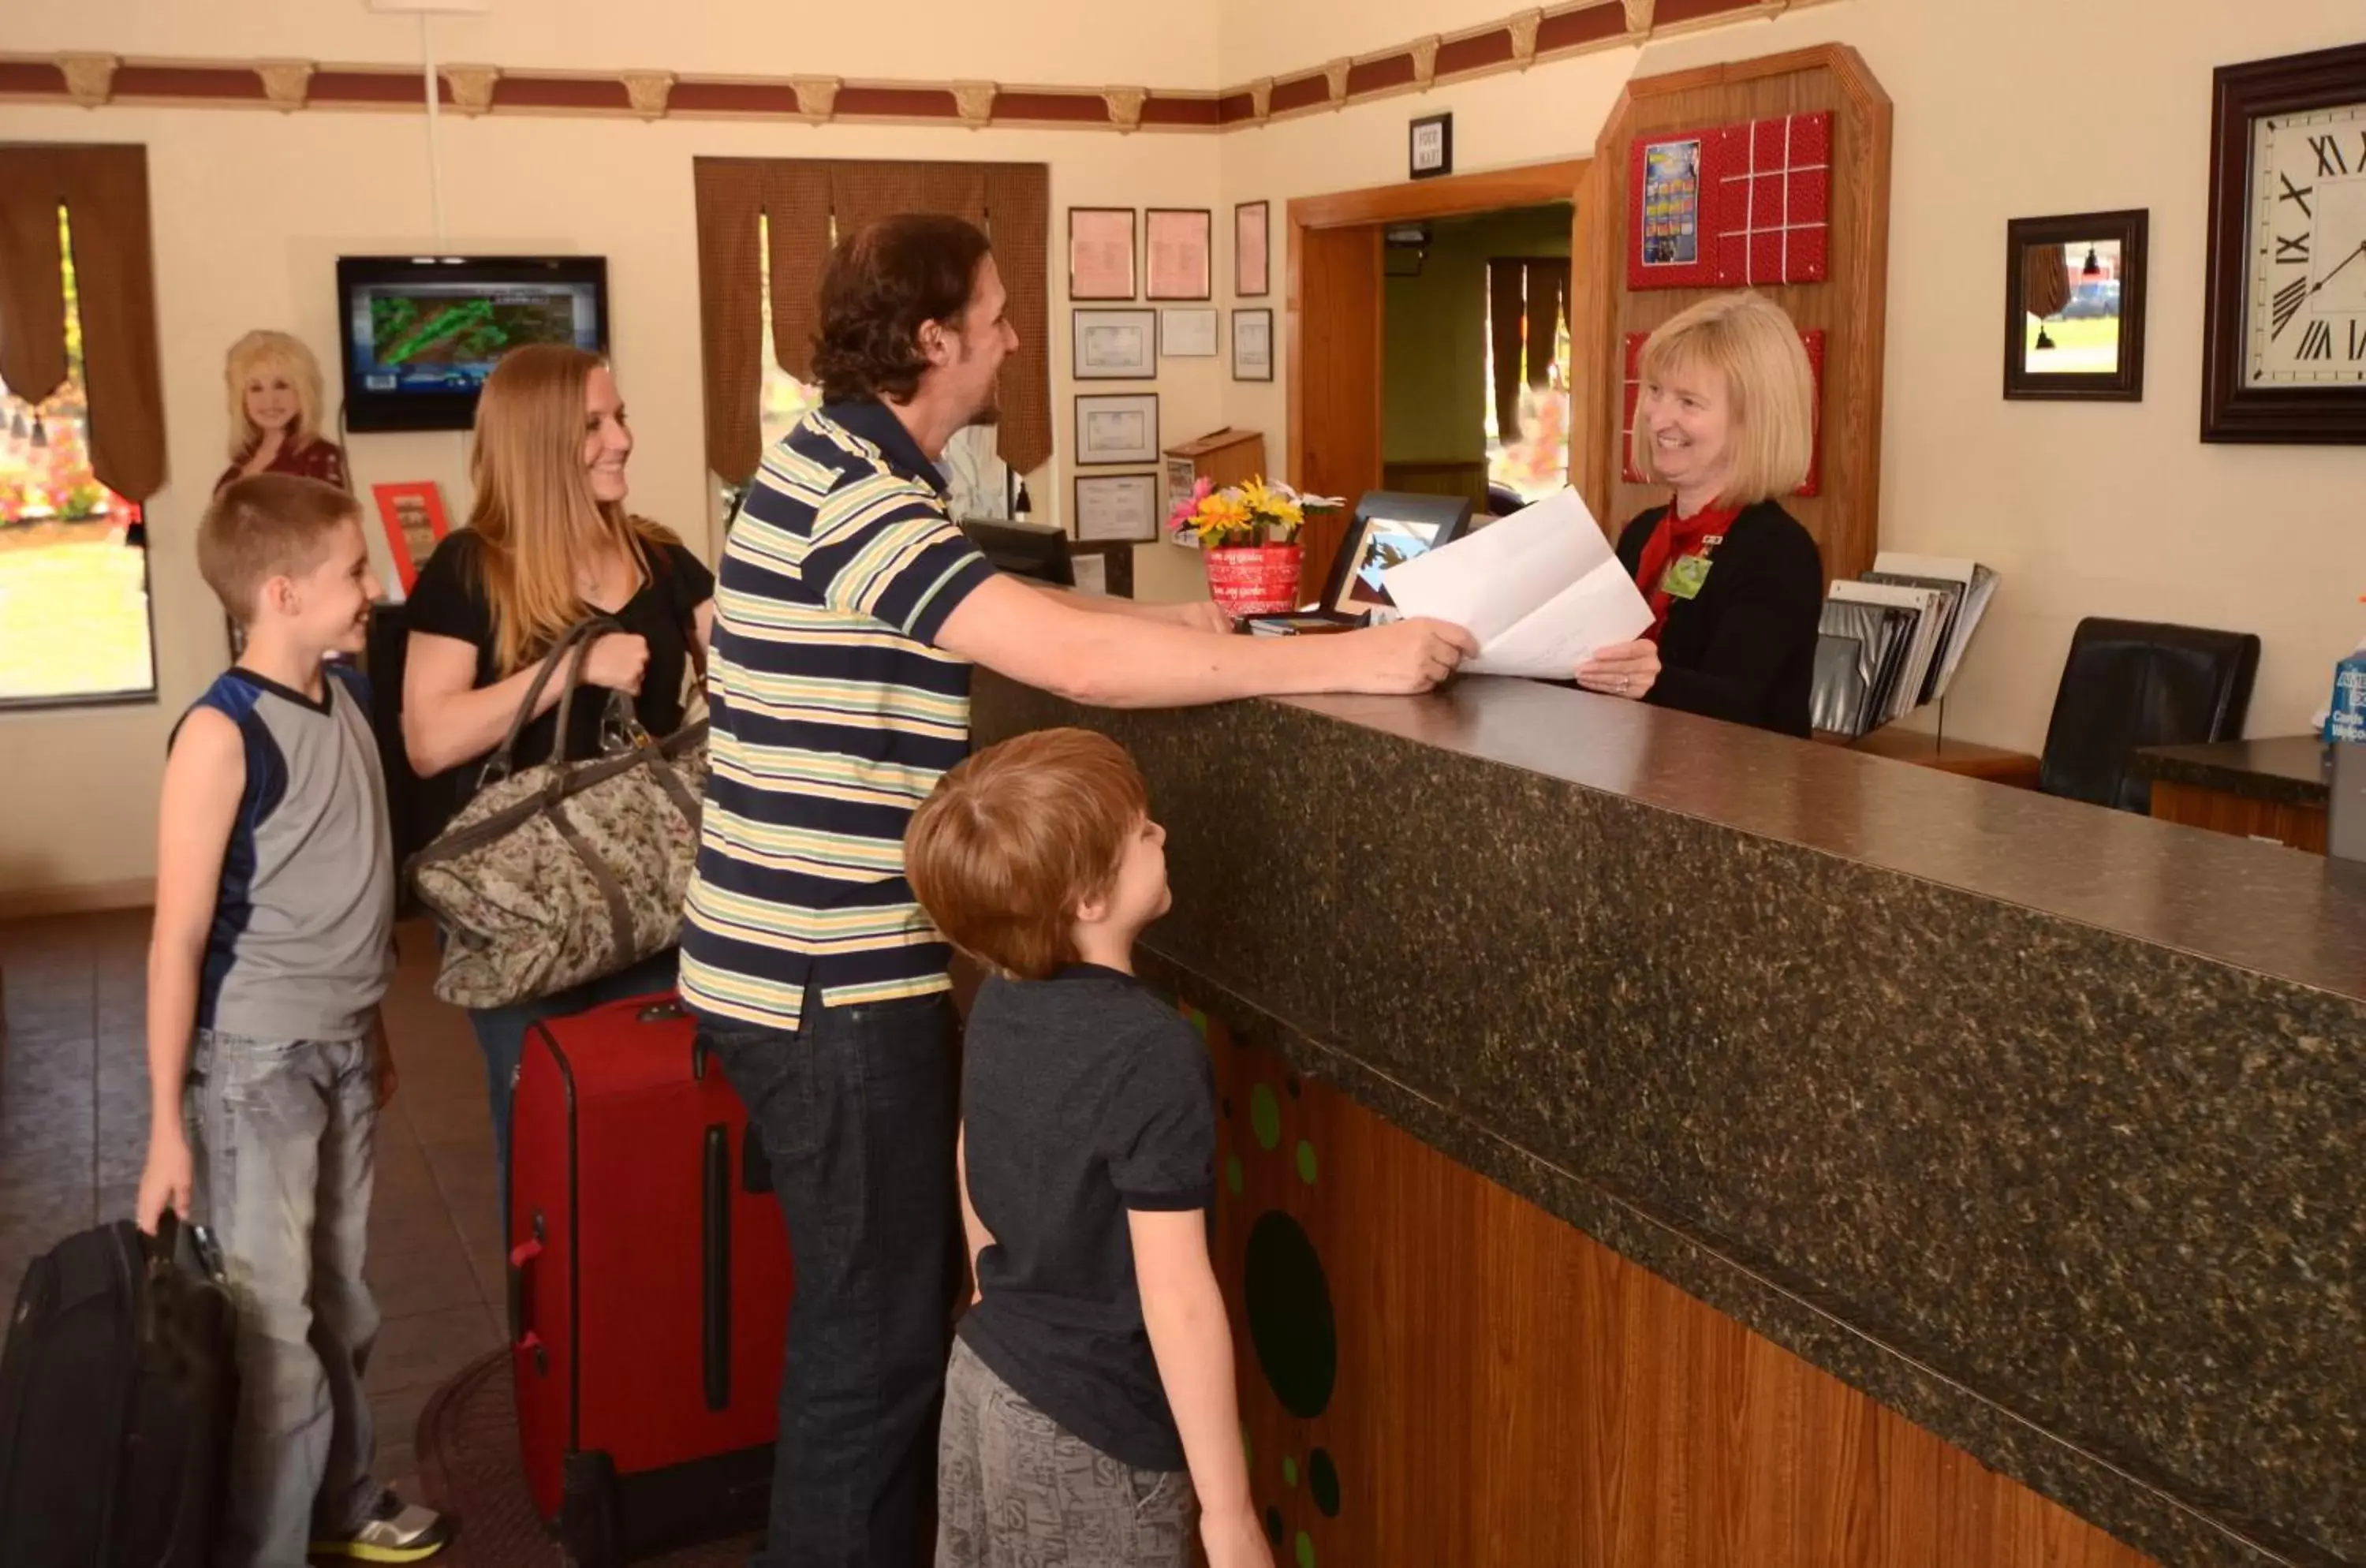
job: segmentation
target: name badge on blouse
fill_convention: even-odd
[[[1689,555],[1671,561],[1664,570],[1659,584],[1659,591],[1677,599],[1691,600],[1697,596],[1705,583],[1711,567],[1711,560],[1706,555]]]

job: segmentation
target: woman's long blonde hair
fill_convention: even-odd
[[[468,524],[480,543],[477,553],[494,631],[496,671],[506,676],[540,655],[585,614],[575,563],[584,554],[612,544],[630,547],[653,570],[658,569],[645,545],[675,543],[671,535],[652,522],[627,514],[621,504],[600,502],[592,492],[583,458],[587,383],[592,372],[607,365],[600,355],[565,344],[529,344],[504,354],[486,379],[476,413],[470,468],[475,498]]]
[[[314,356],[301,341],[281,331],[257,330],[245,333],[229,349],[225,369],[229,419],[228,454],[235,461],[242,461],[257,448],[263,434],[247,415],[245,394],[247,380],[260,373],[276,371],[286,378],[297,396],[298,414],[285,439],[289,451],[301,449],[321,434],[324,395],[321,374]]]

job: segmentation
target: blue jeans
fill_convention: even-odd
[[[236,1310],[236,1359],[240,1382],[219,1562],[221,1568],[304,1568],[310,1540],[350,1534],[368,1518],[381,1490],[370,1475],[375,1453],[372,1412],[362,1383],[380,1318],[362,1272],[374,1172],[376,1090],[368,1042],[267,1041],[198,1031],[182,1101],[194,1164],[193,1219],[211,1227],[220,1245]]]
[[[550,1019],[569,1017],[603,1004],[672,990],[678,979],[678,954],[670,948],[625,971],[535,999],[498,1008],[468,1010],[468,1017],[485,1059],[498,1174],[500,1235],[508,1236],[512,1091],[527,1035],[535,1024]]]
[[[954,1156],[959,1097],[954,1010],[949,994],[864,1006],[824,1009],[819,989],[808,987],[795,1032],[709,1023],[700,1030],[761,1134],[788,1234],[794,1271],[767,1540],[751,1562],[759,1568],[910,1568],[918,1562],[935,1485],[936,1439],[962,1247]]]

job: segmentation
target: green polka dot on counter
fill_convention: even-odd
[[[1303,1182],[1309,1185],[1314,1184],[1317,1178],[1317,1156],[1310,1141],[1301,1140],[1296,1145],[1295,1155],[1297,1171]]]
[[[1272,1151],[1277,1147],[1280,1137],[1280,1113],[1278,1101],[1269,1085],[1260,1084],[1254,1089],[1251,1103],[1252,1124],[1257,1143],[1264,1150]]]

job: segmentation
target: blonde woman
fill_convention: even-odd
[[[1804,480],[1810,464],[1814,414],[1812,377],[1797,329],[1779,306],[1744,292],[1706,299],[1668,321],[1647,340],[1639,362],[1640,389],[1632,437],[1637,468],[1673,490],[1670,503],[1640,513],[1625,527],[1617,552],[1651,603],[1654,622],[1641,639],[1599,649],[1575,674],[1583,688],[1807,738],[1823,585],[1821,556],[1812,537],[1779,503]]]
[[[626,464],[634,444],[612,370],[599,355],[564,345],[538,344],[504,355],[486,380],[476,417],[471,466],[475,500],[467,528],[449,534],[424,566],[409,599],[402,727],[407,754],[424,784],[432,834],[478,790],[483,761],[506,734],[543,655],[565,630],[593,611],[613,615],[625,629],[596,639],[580,658],[585,684],[633,694],[638,719],[654,735],[670,734],[682,721],[682,689],[693,640],[703,651],[709,632],[714,581],[707,568],[666,529],[625,512]],[[675,959],[671,951],[629,971],[527,1003],[470,1013],[484,1055],[506,1216],[510,1081],[532,1024],[611,1000],[671,987]],[[546,685],[513,758],[520,769],[549,760],[556,744],[559,680]],[[576,701],[563,742],[569,758],[597,753],[603,701]]]
[[[216,493],[238,479],[266,471],[317,479],[350,491],[342,448],[324,433],[324,405],[321,373],[312,355],[299,340],[285,333],[260,330],[247,333],[231,346],[226,362],[231,465],[217,481]]]

